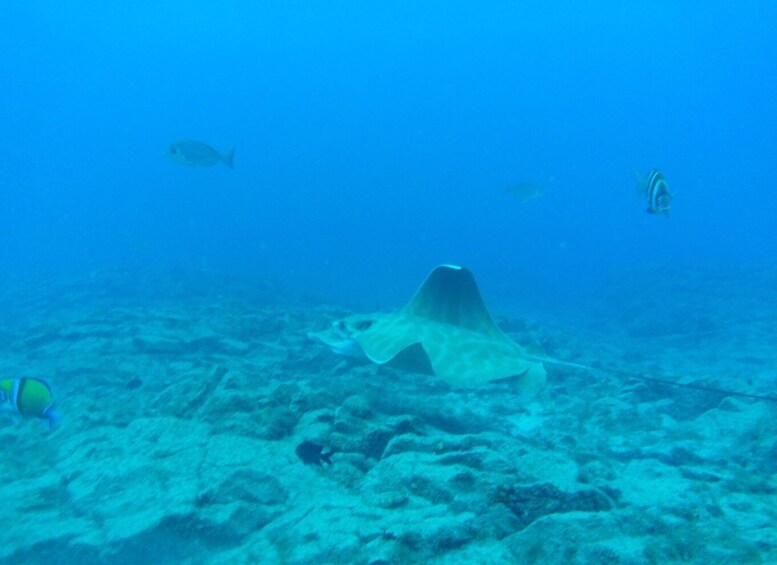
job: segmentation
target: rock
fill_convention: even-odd
[[[364,419],[368,419],[372,416],[372,412],[368,399],[361,395],[352,395],[343,400],[343,408],[354,417]]]
[[[543,563],[551,565],[560,565],[594,563],[639,564],[647,562],[642,556],[642,541],[637,539],[625,539],[614,517],[606,513],[571,513],[545,515],[524,529],[505,539],[504,542],[519,563]],[[605,544],[611,542],[618,550]]]
[[[600,512],[610,510],[613,506],[613,502],[610,497],[595,489],[580,490],[575,492],[564,492],[548,482],[525,486],[498,486],[494,494],[494,500],[506,505],[520,521],[519,527],[524,527],[541,517],[548,514],[575,512]]]
[[[367,432],[360,444],[359,451],[367,457],[377,459],[381,458],[386,447],[395,434],[394,430],[387,428],[374,428]]]

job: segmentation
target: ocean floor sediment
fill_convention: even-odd
[[[75,280],[5,283],[1,289],[0,367],[4,377],[38,376],[51,382],[64,420],[51,434],[40,420],[1,421],[0,563],[368,563],[740,563],[777,562],[777,403],[665,385],[626,376],[664,376],[716,388],[775,395],[777,367],[774,295],[766,299],[772,274],[750,281],[750,290],[702,274],[664,274],[672,298],[658,305],[619,293],[604,294],[564,330],[550,330],[539,320],[503,317],[492,307],[498,323],[518,342],[577,363],[614,369],[621,374],[548,365],[548,386],[537,396],[521,395],[510,382],[457,390],[425,376],[351,362],[309,341],[305,335],[348,313],[344,308],[294,296],[270,282],[209,277],[196,273],[147,275],[113,272]],[[331,465],[305,465],[294,451],[305,440],[334,452]]]

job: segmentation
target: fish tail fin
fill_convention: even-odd
[[[335,451],[331,450],[327,453],[321,453],[321,460],[325,462],[330,465],[332,465],[331,457],[334,455]]]
[[[20,421],[18,417],[18,413],[11,407],[7,405],[0,404],[0,415],[3,419],[7,419],[11,421],[14,425],[19,425]]]
[[[45,413],[45,417],[48,421],[49,425],[49,430],[55,429],[60,423],[62,418],[60,414],[54,410],[50,409]]]
[[[641,172],[634,170],[634,177],[636,181],[637,185],[637,194],[640,196],[644,195],[647,191],[648,187],[647,179]]]
[[[221,158],[223,162],[228,168],[233,169],[233,161],[236,147],[232,147],[232,148],[221,155]]]

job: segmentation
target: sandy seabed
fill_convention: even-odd
[[[47,379],[54,388],[63,424],[50,434],[41,421],[0,421],[0,563],[362,563],[366,564],[455,563],[777,563],[777,403],[669,386],[605,372],[548,365],[548,387],[536,397],[521,396],[509,381],[474,389],[453,389],[426,376],[355,364],[307,341],[306,334],[350,312],[341,307],[295,296],[270,282],[194,272],[144,274],[113,271],[78,278],[5,281],[0,289],[0,368],[2,377],[33,376]],[[641,293],[627,274],[574,311],[555,315],[552,323],[504,316],[492,305],[497,322],[516,341],[563,359],[624,372],[777,397],[777,271],[718,273],[703,269],[665,269],[653,273],[650,293]],[[304,440],[334,451],[331,465],[304,465],[294,450]]]

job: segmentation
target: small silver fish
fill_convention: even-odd
[[[671,207],[671,200],[673,196],[669,191],[667,183],[661,172],[657,169],[652,169],[648,173],[646,178],[638,177],[639,189],[639,194],[646,198],[648,203],[647,212],[653,214],[668,214]]]
[[[505,194],[509,194],[518,200],[525,203],[540,197],[545,194],[545,188],[531,181],[524,181],[509,187],[504,191]]]
[[[226,152],[222,153],[204,143],[193,140],[181,140],[173,143],[167,148],[166,154],[175,163],[192,166],[211,166],[220,162],[232,170],[235,147]]]

